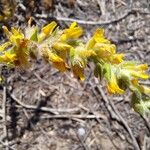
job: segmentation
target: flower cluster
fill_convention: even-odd
[[[94,73],[100,80],[104,79],[106,82],[106,86],[110,94],[123,94],[128,88],[132,93],[132,104],[134,109],[140,113],[147,112],[150,110],[150,88],[142,85],[139,82],[139,78],[144,80],[149,78],[149,75],[145,73],[148,68],[147,64],[140,64],[137,62],[124,60],[124,54],[116,53],[116,46],[109,41],[105,36],[104,29],[101,28],[97,29],[93,36],[86,42],[84,42],[79,38],[83,33],[83,29],[74,22],[67,29],[61,30],[54,21],[39,30],[37,26],[31,26],[31,20],[28,21],[28,27],[24,29],[24,33],[19,29],[17,29],[12,27],[10,32],[5,25],[3,28],[8,38],[8,41],[0,45],[0,63],[2,63],[12,67],[18,67],[24,69],[29,68],[30,66],[31,59],[41,57],[47,62],[51,64],[60,71],[64,72],[68,70],[72,70],[74,76],[81,80],[85,79],[84,71],[89,61],[91,61],[95,64]]]

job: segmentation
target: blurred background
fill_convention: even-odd
[[[8,70],[3,66],[0,73],[7,78],[8,93],[4,89],[2,84],[0,88],[0,149],[27,150],[150,150],[150,116],[141,116],[132,109],[130,101],[130,93],[127,92],[123,97],[118,95],[112,96],[108,95],[103,82],[99,83],[98,79],[93,76],[93,64],[89,64],[85,72],[87,78],[84,83],[74,78],[72,72],[60,73],[40,59],[34,62],[30,70],[26,71],[14,69]],[[139,61],[142,63],[146,63],[150,66],[150,0],[38,0],[0,0],[0,34],[1,44],[6,38],[1,28],[3,25],[19,27],[23,29],[27,26],[28,19],[32,16],[34,20],[33,24],[41,27],[54,20],[56,21],[61,28],[65,28],[69,26],[71,22],[76,21],[84,28],[84,36],[82,37],[86,42],[98,27],[102,27],[105,29],[107,38],[117,45],[117,51],[125,53],[126,59]],[[140,81],[145,85],[150,86],[150,81]],[[3,103],[4,97],[6,100],[6,104]],[[4,105],[6,110],[3,113]]]

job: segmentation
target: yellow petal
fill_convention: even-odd
[[[77,23],[75,22],[73,22],[70,26],[69,28],[64,30],[62,35],[61,38],[62,41],[65,41],[69,39],[75,39],[80,37],[83,33],[83,31],[81,27],[77,26]]]
[[[116,93],[120,94],[123,94],[124,92],[124,90],[120,89],[118,85],[114,82],[109,82],[107,85],[108,92],[111,94],[118,94]]]
[[[23,38],[24,36],[22,32],[18,30],[13,27],[12,26],[11,31],[14,36],[19,36],[17,37]]]
[[[9,52],[6,52],[2,55],[0,55],[0,62],[3,63],[8,63],[6,64],[13,63],[16,59],[16,55]]]
[[[2,83],[3,79],[4,78],[0,77],[0,83]]]
[[[146,86],[141,86],[144,94],[149,95],[150,97],[150,88]]]
[[[138,79],[134,79],[132,80],[131,81],[134,86],[139,86],[139,84]]]
[[[65,43],[57,42],[58,43],[54,43],[52,46],[52,47],[63,60],[65,60],[67,58],[68,54],[68,53],[72,47],[69,45]]]
[[[146,64],[136,65],[138,64],[132,64],[130,65],[131,64],[123,66],[127,69],[129,69],[139,71],[144,71],[148,69],[148,65]]]
[[[114,54],[112,57],[112,63],[114,64],[118,64],[122,62],[123,60],[124,55],[122,54]]]
[[[88,49],[92,49],[95,45],[97,43],[106,44],[110,44],[111,42],[107,39],[105,38],[104,33],[104,29],[102,28],[100,28],[96,30],[93,36],[87,43],[86,48]]]
[[[116,51],[116,46],[113,44],[106,44],[102,43],[99,43],[95,44],[94,48],[95,52],[97,55],[97,57],[105,60],[110,60],[115,53]]]
[[[72,29],[77,26],[77,22],[73,22],[73,24],[72,22],[69,28]]]
[[[57,55],[51,52],[49,53],[48,54],[50,61],[55,62],[63,62],[64,60]]]
[[[68,29],[67,31],[67,28],[65,32],[64,32],[66,35],[68,40],[70,38],[71,39],[75,39],[81,36],[83,32],[83,31],[80,27],[76,27],[72,29]]]
[[[8,37],[10,41],[11,42],[16,45],[18,46],[18,44],[19,40],[25,39],[24,38],[24,34],[18,30],[13,27],[12,26],[11,31],[12,32],[8,31],[7,27],[4,26],[3,28]]]
[[[99,28],[95,31],[94,36],[95,38],[104,37],[105,32],[103,28]]]
[[[64,43],[59,42],[55,43],[51,46],[57,51],[69,51],[71,49],[69,48],[73,48],[71,46],[65,43]]]
[[[85,50],[87,49],[83,50],[79,52],[79,56],[83,58],[87,58],[92,56],[96,56],[96,55],[95,51],[91,50]]]
[[[11,45],[11,42],[5,42],[4,44],[0,45],[0,52],[4,51],[5,49]]]
[[[104,29],[100,28],[98,29],[97,29],[94,35],[94,39],[96,42],[97,43],[103,43],[110,44],[110,41],[105,38],[104,33],[105,33]]]
[[[50,35],[53,31],[54,29],[57,25],[58,24],[54,21],[52,22],[51,23],[47,25],[42,28],[42,32],[46,35]]]
[[[42,32],[38,35],[38,42],[42,42],[47,36],[51,35],[54,29],[57,25],[56,22],[52,21],[54,22],[51,22],[51,23],[47,25],[42,28]]]
[[[143,72],[131,71],[130,72],[133,77],[144,79],[148,79],[150,76],[142,71]]]
[[[87,42],[86,47],[86,49],[93,49],[93,48],[96,43],[94,39],[92,38]]]
[[[148,69],[148,65],[146,64],[143,64],[136,66],[136,69],[140,71],[144,71]]]
[[[138,79],[134,79],[130,81],[133,83],[132,84],[137,88],[143,93],[149,96],[150,96],[150,88],[146,86],[140,85],[138,81]]]
[[[69,66],[65,63],[63,59],[57,55],[51,52],[49,52],[48,55],[49,59],[48,57],[49,61],[51,61],[53,63],[54,67],[58,69],[59,71],[63,72],[69,69]]]
[[[118,94],[116,93],[120,94],[123,94],[124,92],[124,90],[120,89],[120,88],[117,82],[117,79],[114,73],[112,71],[111,75],[111,79],[108,81],[107,88],[109,93],[112,94]]]
[[[59,71],[64,72],[69,69],[69,66],[64,62],[53,62],[54,67],[58,69]]]

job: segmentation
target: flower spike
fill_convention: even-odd
[[[147,64],[140,64],[136,62],[132,61],[128,61],[124,59],[124,54],[115,52],[118,47],[105,37],[105,33],[104,29],[100,28],[97,29],[92,37],[86,42],[81,39],[79,39],[83,33],[83,29],[74,21],[67,29],[62,30],[57,27],[57,23],[54,21],[45,26],[40,30],[39,30],[37,26],[31,26],[32,19],[30,19],[28,23],[28,27],[23,31],[19,29],[12,27],[10,32],[6,26],[3,27],[4,31],[7,36],[8,40],[0,45],[0,63],[6,65],[10,67],[18,67],[24,69],[28,69],[31,65],[32,59],[43,58],[46,62],[51,64],[57,69],[61,72],[69,71],[70,70],[73,72],[74,76],[83,81],[86,77],[84,71],[90,61],[95,65],[94,74],[97,77],[101,80],[105,80],[107,89],[110,94],[124,94],[128,88],[132,93],[131,104],[134,110],[142,114],[150,111],[150,87],[142,85],[139,81],[148,79],[150,76],[145,72],[149,69]]]

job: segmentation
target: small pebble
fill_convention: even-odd
[[[82,127],[78,129],[78,135],[80,136],[84,136],[86,132],[84,128],[83,129]]]

